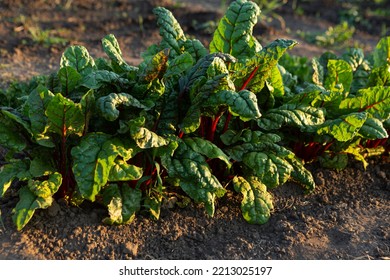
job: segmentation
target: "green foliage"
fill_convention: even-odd
[[[7,149],[6,162],[0,169],[0,196],[14,186],[19,186],[19,202],[14,209],[13,218],[19,231],[27,224],[36,210],[49,207],[55,198],[64,198],[70,203],[80,203],[84,200],[100,203],[107,208],[108,215],[103,221],[109,224],[123,224],[132,222],[137,212],[146,211],[154,218],[158,218],[167,193],[182,197],[184,193],[197,203],[202,203],[210,216],[214,215],[217,200],[232,190],[242,198],[241,208],[243,216],[249,223],[262,224],[267,222],[273,210],[273,196],[270,190],[290,180],[301,184],[305,193],[313,191],[315,184],[311,174],[303,163],[317,159],[325,166],[341,168],[347,161],[347,153],[366,164],[364,154],[369,148],[371,153],[386,150],[384,141],[388,136],[390,113],[388,38],[380,42],[374,52],[372,62],[368,61],[361,50],[352,49],[340,57],[327,53],[311,62],[291,56],[285,56],[286,51],[295,46],[295,41],[278,39],[263,48],[251,34],[260,11],[254,2],[240,0],[233,2],[219,23],[208,50],[198,40],[187,38],[172,13],[164,8],[155,9],[162,42],[148,48],[142,55],[143,61],[137,66],[131,66],[123,58],[121,49],[114,35],[106,35],[101,42],[107,58],[92,58],[87,49],[80,46],[68,47],[62,56],[59,70],[46,77],[36,78],[27,83],[13,84],[3,93],[5,97],[0,105],[0,145]]]

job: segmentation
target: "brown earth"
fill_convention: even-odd
[[[11,219],[11,212],[17,201],[16,191],[10,191],[0,201],[1,218],[0,227],[0,259],[329,259],[390,259],[390,163],[388,157],[370,159],[368,169],[364,170],[361,164],[352,161],[345,170],[339,171],[324,169],[315,164],[307,166],[313,173],[317,186],[313,193],[305,196],[297,185],[289,183],[271,191],[275,201],[275,210],[269,222],[260,226],[247,224],[241,216],[239,199],[231,193],[218,201],[216,215],[212,219],[206,215],[202,206],[193,204],[183,208],[163,208],[160,220],[154,221],[140,213],[131,225],[109,226],[102,224],[101,220],[107,215],[106,210],[87,203],[78,208],[69,207],[60,201],[48,209],[38,211],[27,226],[20,232],[16,231]],[[159,34],[151,11],[154,6],[166,6],[174,13],[186,33],[196,36],[205,44],[211,39],[207,29],[200,29],[201,23],[220,18],[222,11],[221,1],[198,1],[194,4],[166,0],[160,1],[94,1],[90,0],[52,1],[3,0],[0,4],[0,85],[4,86],[13,80],[25,80],[36,74],[46,74],[56,70],[62,53],[68,45],[83,44],[95,58],[103,55],[99,40],[108,33],[115,33],[127,61],[136,65],[140,60],[140,54],[151,44],[159,41]],[[324,49],[305,42],[296,36],[297,30],[312,31],[325,31],[332,23],[320,18],[293,15],[289,9],[281,10],[287,29],[280,29],[280,22],[276,20],[261,22],[254,31],[264,45],[276,38],[295,38],[301,42],[291,53],[313,57],[323,53]],[[357,30],[353,40],[367,51],[371,51],[379,39],[379,35],[372,32],[368,34]],[[50,30],[50,37],[61,37],[67,41],[63,45],[34,40],[31,31],[38,27],[42,30]]]

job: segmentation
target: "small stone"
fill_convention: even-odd
[[[136,243],[128,242],[123,245],[123,253],[128,254],[133,257],[137,256],[138,252],[138,244]]]

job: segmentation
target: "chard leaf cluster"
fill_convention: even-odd
[[[305,167],[306,162],[318,160],[326,166],[341,168],[349,154],[366,164],[365,154],[386,152],[390,114],[389,37],[380,41],[372,56],[366,58],[361,50],[353,48],[340,57],[327,53],[310,61],[285,54],[298,43],[292,40],[279,39],[263,47],[252,33],[260,11],[253,1],[237,0],[232,3],[219,23],[208,49],[199,40],[187,38],[171,11],[161,7],[154,9],[161,36],[161,43],[150,46],[142,55],[143,61],[137,66],[129,65],[125,60],[115,36],[110,33],[101,40],[106,57],[94,59],[84,46],[72,46],[66,49],[61,58],[59,70],[47,76],[38,77],[25,84],[14,84],[5,92],[0,104],[0,145],[8,151],[0,171],[0,196],[5,196],[9,188],[17,188],[20,200],[14,208],[13,219],[18,230],[27,225],[36,210],[48,208],[55,199],[64,198],[69,204],[78,205],[86,200],[104,205],[107,209],[107,217],[102,221],[109,224],[124,224],[132,222],[138,212],[148,212],[152,218],[158,219],[168,195],[187,196],[197,203],[202,203],[210,216],[214,215],[217,200],[230,191],[240,196],[243,217],[250,223],[260,224],[267,223],[274,208],[272,190],[290,180],[300,183],[307,194],[316,188],[312,175]]]

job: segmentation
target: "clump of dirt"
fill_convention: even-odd
[[[12,211],[18,200],[16,191],[9,191],[0,201],[1,218],[0,225],[0,259],[327,259],[388,259],[390,255],[390,173],[389,158],[377,158],[370,161],[366,171],[361,164],[352,161],[346,169],[341,171],[323,169],[316,164],[309,165],[317,184],[316,190],[310,195],[304,195],[300,187],[290,182],[272,191],[275,202],[275,210],[268,223],[260,226],[247,224],[241,216],[239,197],[231,192],[218,201],[215,217],[208,217],[201,205],[191,204],[184,208],[163,208],[160,220],[155,221],[140,213],[131,225],[106,226],[101,221],[107,214],[106,210],[90,203],[85,203],[78,207],[70,207],[61,201],[56,202],[47,210],[38,210],[28,225],[20,232],[16,231],[11,219]],[[206,46],[210,39],[209,29],[198,23],[217,21],[223,13],[219,1],[199,1],[195,4],[170,1],[131,1],[121,0],[111,1],[73,0],[71,6],[66,6],[67,1],[50,1],[2,0],[0,12],[0,85],[5,85],[14,80],[25,80],[36,74],[46,74],[56,70],[62,53],[68,45],[80,44],[86,46],[94,57],[104,56],[99,42],[106,34],[113,33],[119,40],[125,59],[135,65],[139,62],[141,52],[160,39],[152,11],[154,6],[167,6],[182,25],[185,32],[197,36]],[[326,30],[330,23],[317,18],[283,14],[288,30],[281,30],[276,22],[263,24],[255,32],[264,44],[281,37],[298,39],[301,43],[292,53],[310,57],[322,54],[325,50],[296,38],[295,30]],[[50,36],[63,38],[67,43],[51,44],[34,40],[30,28],[37,27],[49,31]],[[357,36],[369,51],[380,38],[358,31]]]

